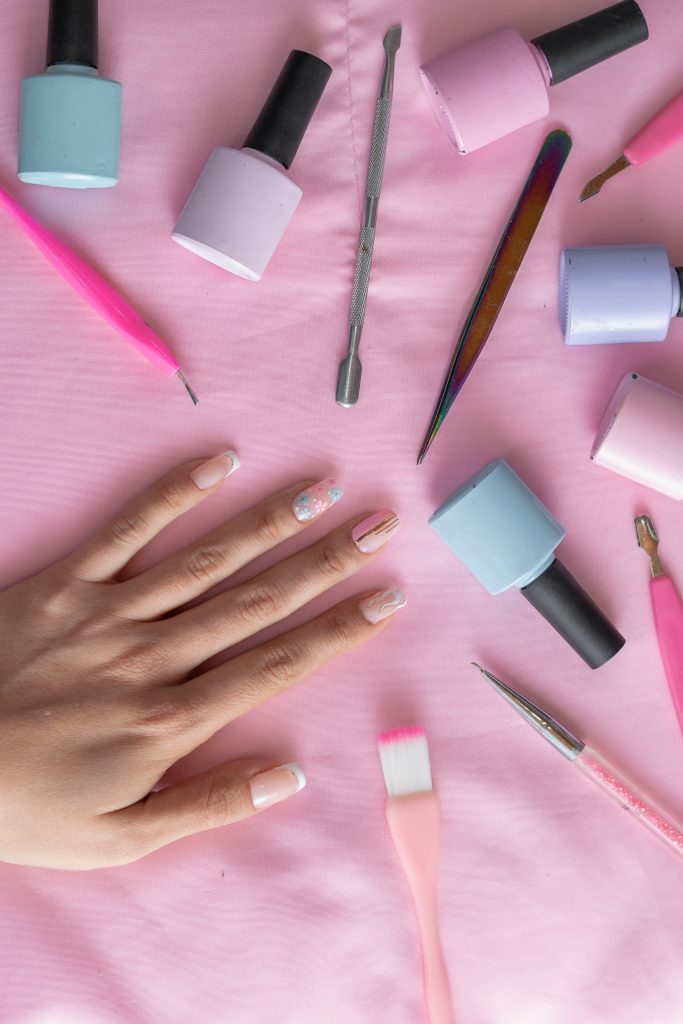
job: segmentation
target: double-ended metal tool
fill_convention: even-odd
[[[365,204],[357,257],[350,313],[348,351],[339,368],[336,392],[336,403],[343,407],[350,407],[358,401],[362,368],[358,353],[364,319],[370,277],[377,216],[386,151],[392,102],[395,56],[401,42],[402,25],[394,25],[387,32],[383,41],[385,56],[384,70],[376,107],[365,196]]]

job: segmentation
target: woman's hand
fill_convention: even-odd
[[[398,589],[344,601],[313,620],[199,675],[196,671],[207,659],[282,619],[341,580],[359,571],[399,526],[395,514],[388,510],[356,519],[250,580],[187,610],[171,614],[282,541],[298,533],[342,495],[332,480],[299,484],[269,498],[150,570],[120,582],[117,578],[132,557],[165,526],[212,494],[239,463],[233,452],[177,468],[128,505],[109,524],[68,557],[0,595],[0,860],[33,866],[84,869],[129,863],[180,837],[239,820],[299,790],[305,782],[300,768],[256,760],[233,762],[157,792],[150,792],[169,767],[234,719],[310,674],[332,657],[366,641],[382,629],[382,621],[406,602]]]

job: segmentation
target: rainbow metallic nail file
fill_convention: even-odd
[[[614,245],[567,248],[562,252],[560,268],[560,321],[565,344],[572,345],[662,341],[666,338],[672,318],[683,316],[682,288],[683,267],[672,267],[665,248],[660,245]]]
[[[439,507],[429,520],[431,526],[488,592],[494,596],[515,586],[592,669],[601,666],[620,650],[625,641],[589,596],[554,555],[555,550],[565,535],[564,528],[514,471],[504,459],[497,459],[484,467],[457,490]]]
[[[422,462],[426,454],[489,336],[539,223],[571,148],[572,140],[567,131],[555,130],[546,137],[501,238],[461,333],[435,410],[417,460],[418,464]]]

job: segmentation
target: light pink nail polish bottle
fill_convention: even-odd
[[[516,30],[505,28],[488,34],[456,48],[430,61],[420,69],[422,81],[437,119],[458,152],[465,155],[546,116],[549,111],[549,88],[648,38],[648,27],[636,0],[623,1],[527,42]]]
[[[249,280],[259,280],[275,250],[302,196],[302,190],[284,173],[293,160],[332,71],[330,66],[312,54],[294,49],[290,55],[241,151],[220,146],[214,149],[198,179],[173,230],[174,240],[211,263]]]

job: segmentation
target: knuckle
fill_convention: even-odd
[[[209,779],[204,793],[201,810],[201,817],[209,824],[218,824],[227,822],[236,817],[239,802],[236,797],[235,791],[219,776],[214,776]]]
[[[328,623],[328,628],[330,644],[334,649],[343,648],[345,649],[353,646],[357,643],[358,635],[350,619],[340,614],[335,614],[330,617]]]
[[[135,543],[145,532],[147,524],[146,520],[142,514],[134,512],[125,512],[118,515],[111,521],[108,527],[108,533],[109,537],[115,544],[122,545],[129,545]]]
[[[176,735],[183,731],[188,723],[188,716],[176,697],[170,691],[148,695],[136,705],[131,716],[130,727],[133,733],[148,736],[161,738]]]
[[[235,599],[235,610],[242,620],[246,622],[257,621],[269,621],[279,616],[283,603],[283,598],[278,586],[273,581],[263,581],[249,583],[241,588]]]
[[[336,577],[344,575],[348,566],[348,561],[344,556],[339,547],[331,543],[322,546],[315,555],[315,566],[317,571],[325,578]]]
[[[202,583],[216,581],[222,578],[223,558],[221,550],[214,547],[202,547],[189,554],[185,562],[184,571],[187,578],[192,582],[198,582]]]
[[[178,481],[167,480],[160,484],[158,494],[161,503],[174,513],[184,510],[187,504],[187,500],[185,491]]]
[[[282,521],[281,516],[277,507],[271,504],[261,507],[256,516],[254,523],[254,529],[259,539],[269,545],[273,545],[279,542],[283,537]]]
[[[159,643],[152,640],[145,640],[137,643],[128,649],[115,655],[109,664],[109,670],[114,676],[127,679],[147,679],[157,677],[168,668],[167,657]]]
[[[303,674],[307,660],[304,645],[298,641],[289,639],[275,641],[267,645],[263,650],[260,671],[261,678],[278,689],[285,689]]]

